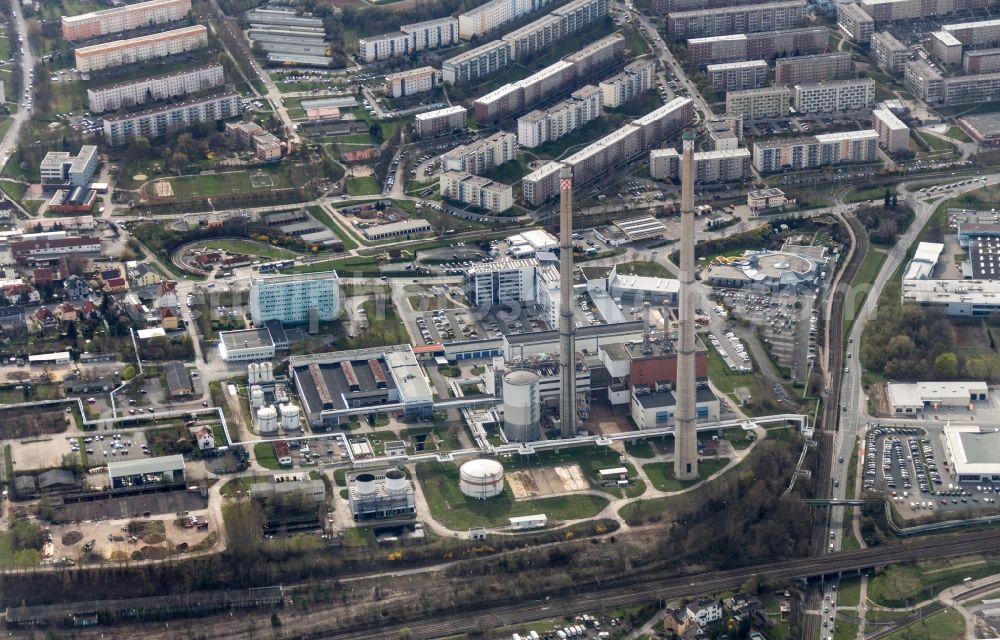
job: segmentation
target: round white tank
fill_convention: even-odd
[[[273,365],[269,362],[265,362],[260,365],[260,382],[273,382],[274,379],[273,374]]]
[[[407,488],[407,482],[405,474],[400,469],[389,469],[385,475],[387,488],[390,493],[397,493],[405,491]]]
[[[286,430],[298,430],[300,427],[300,414],[299,409],[296,405],[286,404],[281,406],[281,411],[282,427]]]
[[[250,403],[252,408],[256,409],[261,408],[264,404],[264,394],[262,388],[258,385],[252,385],[250,388]]]
[[[502,389],[504,421],[503,430],[509,442],[530,442],[539,440],[541,434],[539,376],[536,372],[525,369],[518,369],[508,372],[503,378]]]
[[[259,369],[259,365],[256,363],[252,363],[248,365],[248,381],[250,385],[256,384],[260,382]]]
[[[272,406],[265,406],[257,409],[258,427],[261,434],[270,433],[275,433],[278,427],[277,420],[277,410]]]
[[[354,478],[356,493],[361,496],[370,496],[375,494],[376,490],[375,476],[370,473],[362,473]]]
[[[478,499],[487,499],[501,494],[504,489],[504,468],[498,461],[487,459],[476,459],[464,463],[460,469],[460,490],[466,496]]]

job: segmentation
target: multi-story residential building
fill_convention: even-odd
[[[473,82],[506,68],[511,62],[510,46],[505,42],[497,40],[475,48],[446,60],[442,64],[442,73],[444,82],[451,84],[459,82]]]
[[[607,15],[608,4],[607,0],[573,0],[567,4],[554,10],[548,15],[503,36],[502,40],[510,45],[513,60],[524,60],[541,50],[564,38]]]
[[[852,77],[854,70],[851,54],[847,52],[838,52],[780,58],[775,60],[775,84],[790,86],[795,84],[820,82],[843,79]]]
[[[253,149],[259,160],[266,162],[274,161],[282,158],[282,148],[281,141],[258,124],[252,122],[226,123],[226,133],[235,138],[240,145]]]
[[[533,302],[536,298],[536,274],[539,264],[536,258],[527,258],[481,263],[471,267],[464,273],[464,288],[469,302],[478,307],[508,304],[514,302]]]
[[[957,65],[961,63],[963,46],[961,42],[948,31],[940,30],[930,34],[929,40],[931,55],[942,64],[949,65]]]
[[[62,38],[68,41],[77,42],[106,35],[114,34],[158,24],[163,24],[184,19],[191,10],[191,0],[151,0],[146,2],[142,2],[74,16],[61,16]]]
[[[415,122],[417,135],[422,138],[428,138],[451,133],[458,130],[463,130],[467,127],[468,111],[465,107],[458,105],[415,115]]]
[[[85,73],[112,67],[116,67],[151,59],[179,54],[204,47],[208,44],[207,29],[203,24],[122,40],[78,48],[75,52],[76,69]]]
[[[894,75],[902,72],[908,58],[908,48],[888,31],[882,31],[871,35],[871,52],[876,64],[887,73]]]
[[[982,74],[1000,71],[1000,49],[995,48],[966,51],[963,60],[963,69],[968,74]]]
[[[551,0],[492,0],[458,16],[460,38],[467,40],[481,36],[521,17],[539,10],[549,4]]]
[[[796,138],[759,140],[754,143],[753,154],[753,163],[757,170],[763,173],[775,172],[787,169],[810,169],[850,162],[877,162],[878,133],[873,130],[852,131]]]
[[[766,3],[691,10],[667,14],[667,35],[674,39],[706,37],[743,33],[766,32],[797,27],[801,25],[807,15],[807,4],[805,0],[782,0]]]
[[[860,4],[839,4],[837,8],[838,16],[838,26],[843,34],[851,40],[860,44],[869,43],[875,29],[875,21],[871,15],[863,9]]]
[[[339,277],[335,271],[308,274],[261,276],[253,276],[250,282],[249,305],[250,316],[255,326],[260,327],[266,322],[276,320],[284,324],[303,324],[309,322],[333,321],[341,314],[342,306]]]
[[[439,191],[443,196],[484,209],[496,212],[503,212],[513,207],[513,195],[511,186],[498,183],[483,177],[459,171],[446,171],[441,174]]]
[[[766,83],[768,67],[767,62],[763,60],[750,60],[727,63],[711,64],[706,68],[708,82],[716,91],[728,91],[758,88],[763,87]]]
[[[714,150],[733,150],[739,148],[743,140],[743,118],[739,115],[728,115],[724,116],[713,116],[706,119],[704,126]]]
[[[699,65],[754,59],[771,60],[777,56],[788,55],[807,55],[826,51],[829,43],[828,30],[824,27],[805,27],[795,29],[702,38],[693,38],[688,40],[688,52],[694,64]]]
[[[888,108],[879,108],[872,111],[874,128],[878,135],[881,146],[890,153],[907,150],[909,146],[909,128],[894,114]]]
[[[945,94],[944,78],[922,59],[908,61],[904,66],[904,83],[907,88],[917,98],[931,104],[943,103]]]
[[[573,184],[578,187],[583,186],[599,176],[615,170],[615,168],[663,142],[671,136],[692,125],[694,120],[694,105],[692,99],[678,97],[644,116],[600,139],[559,162],[549,162],[521,179],[524,202],[534,207],[558,194],[559,169],[566,164],[573,169]]]
[[[178,103],[169,104],[140,112],[118,116],[105,116],[104,121],[104,139],[113,146],[124,144],[138,136],[153,138],[177,129],[201,122],[224,120],[240,114],[240,95],[235,92],[226,92]]]
[[[578,81],[586,80],[616,64],[624,58],[626,51],[626,44],[624,36],[617,32],[586,45],[583,49],[565,56],[564,60],[571,63],[574,68],[574,72]]]
[[[1000,99],[1000,73],[983,73],[971,75],[944,77],[923,60],[911,60],[905,65],[904,80],[906,86],[914,96],[930,104],[955,105],[981,102],[986,103]]]
[[[480,175],[506,162],[516,159],[518,150],[518,137],[513,133],[500,131],[486,138],[477,140],[469,144],[456,147],[442,156],[442,168],[447,171],[460,171],[475,175]]]
[[[118,83],[87,89],[88,105],[92,113],[100,113],[117,110],[122,107],[141,105],[148,101],[164,100],[199,92],[211,88],[222,86],[225,81],[223,65],[214,63],[172,73],[154,76],[144,79]]]
[[[518,145],[531,149],[557,139],[599,117],[601,113],[601,90],[593,85],[587,85],[572,93],[571,97],[545,110],[535,110],[518,119]]]
[[[940,30],[948,32],[965,45],[970,46],[994,46],[1000,44],[1000,18],[983,20],[960,23],[943,24]]]
[[[751,156],[750,150],[745,148],[697,152],[694,154],[697,182],[701,184],[733,182],[744,181],[751,176],[750,170]],[[649,160],[650,174],[654,179],[679,181],[680,173],[680,154],[673,148],[651,150]]]
[[[667,14],[673,12],[677,12],[693,10],[701,8],[705,9],[710,8],[723,7],[731,4],[731,0],[653,0],[652,5],[652,9],[655,14]]]
[[[636,60],[626,65],[622,72],[600,82],[601,101],[604,108],[616,109],[651,88],[655,75],[656,61],[650,58]]]
[[[793,100],[795,109],[802,114],[843,112],[865,110],[871,109],[875,100],[875,81],[872,77],[861,79],[837,80],[826,82],[807,84],[799,84],[794,87]]]
[[[360,58],[367,63],[375,62],[426,50],[448,46],[459,43],[458,20],[453,16],[411,24],[401,25],[400,31],[361,38],[358,42]]]
[[[427,66],[385,75],[385,92],[395,98],[403,97],[425,92],[432,90],[440,84],[440,72],[432,67]]]
[[[726,94],[726,115],[739,115],[748,120],[787,117],[791,93],[787,87],[778,86],[738,91],[731,91]]]
[[[993,4],[988,0],[859,0],[859,4],[877,23],[882,24],[888,22],[934,18],[960,12],[982,10]]]
[[[74,156],[67,152],[60,152],[52,151],[47,153],[39,165],[42,188],[63,187],[67,186],[72,188],[88,186],[94,173],[99,165],[99,155],[97,146],[83,145],[78,154]]]

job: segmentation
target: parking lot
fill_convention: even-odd
[[[735,371],[748,372],[752,371],[752,360],[742,340],[732,331],[726,331],[721,339],[714,333],[709,335],[709,340],[711,344],[722,357],[731,370]]]

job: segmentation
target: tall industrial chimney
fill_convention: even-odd
[[[560,171],[560,311],[559,323],[560,343],[560,429],[562,437],[569,438],[576,435],[576,367],[575,326],[573,318],[572,295],[573,285],[572,198],[572,168],[564,165]]]
[[[694,265],[695,240],[694,217],[694,184],[696,179],[694,155],[695,136],[693,130],[684,130],[681,163],[681,227],[679,272],[680,284],[677,372],[677,410],[675,418],[675,448],[674,475],[677,480],[693,480],[698,478],[697,459],[695,332]]]

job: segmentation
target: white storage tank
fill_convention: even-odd
[[[502,387],[504,422],[503,429],[508,441],[517,442],[530,442],[539,440],[541,435],[539,376],[536,372],[526,369],[516,369],[504,374]]]
[[[278,428],[277,417],[277,410],[272,406],[263,406],[257,410],[258,424],[258,428],[261,434],[271,434],[276,433]]]
[[[487,499],[501,494],[504,489],[504,468],[498,461],[487,459],[476,459],[464,463],[460,469],[460,490],[466,496],[478,499]]]
[[[300,427],[300,414],[299,409],[297,406],[290,404],[285,404],[281,406],[281,418],[282,428],[287,431],[292,430],[298,430]]]
[[[355,491],[360,496],[373,496],[376,492],[376,479],[374,475],[370,473],[362,473],[354,477]]]
[[[407,490],[407,480],[404,472],[399,469],[391,469],[386,472],[385,476],[387,489],[391,493],[399,493]]]
[[[260,381],[264,383],[274,382],[273,371],[273,364],[269,362],[265,362],[260,365]]]
[[[248,381],[250,385],[256,384],[260,382],[259,367],[258,363],[252,363],[248,365]]]
[[[261,408],[264,404],[264,394],[261,386],[256,384],[250,386],[250,403],[252,408],[257,409]]]

